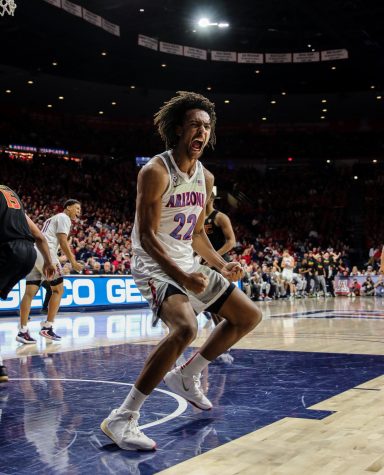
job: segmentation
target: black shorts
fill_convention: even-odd
[[[221,308],[232,292],[235,288],[235,285],[232,281],[229,286],[222,295],[205,310],[206,311],[212,313],[218,314]],[[179,294],[186,295],[186,293],[182,291],[178,288],[171,284],[168,284],[164,300],[169,297],[175,294]]]
[[[36,260],[36,251],[32,242],[27,240],[20,240],[22,239],[0,244],[0,298],[6,300],[8,294],[13,287],[32,270]]]

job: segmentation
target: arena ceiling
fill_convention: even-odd
[[[18,5],[14,17],[0,17],[0,37],[2,45],[0,73],[1,88],[11,89],[17,81],[32,81],[36,86],[40,78],[44,78],[44,90],[29,86],[24,93],[32,101],[35,96],[44,102],[42,95],[56,95],[55,79],[109,85],[125,92],[145,95],[155,90],[167,91],[190,90],[223,94],[256,95],[290,93],[350,93],[358,91],[379,93],[384,84],[384,64],[383,59],[384,29],[381,24],[384,13],[384,2],[364,0],[305,1],[301,0],[216,0],[199,2],[188,0],[74,0],[72,2],[120,26],[120,38],[42,0],[15,0]],[[201,60],[154,51],[138,45],[139,33],[166,42],[208,50],[266,53],[287,53],[342,49],[348,50],[349,59],[298,64],[245,64]],[[213,22],[227,21],[230,27],[198,29],[196,22],[203,15]],[[73,103],[75,106],[84,94],[80,86],[73,82]]]

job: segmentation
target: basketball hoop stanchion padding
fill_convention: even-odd
[[[0,16],[4,16],[6,14],[13,16],[16,8],[17,6],[14,0],[0,0]]]

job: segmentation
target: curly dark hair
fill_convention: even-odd
[[[216,120],[215,105],[202,95],[193,92],[181,91],[177,91],[177,95],[165,103],[154,116],[154,123],[162,139],[165,143],[167,148],[172,148],[178,143],[178,137],[176,134],[176,127],[182,125],[185,114],[188,110],[195,109],[199,109],[207,112],[210,117],[211,129],[210,139],[208,145],[213,149],[216,142],[215,128],[216,124]]]
[[[77,204],[81,205],[81,204],[78,200],[74,199],[68,199],[64,204],[64,209],[66,209],[66,208],[71,206],[75,204]]]

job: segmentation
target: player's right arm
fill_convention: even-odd
[[[46,239],[42,233],[33,221],[26,215],[27,222],[30,230],[35,240],[37,248],[38,248],[42,255],[44,260],[44,265],[43,270],[46,277],[49,281],[53,278],[55,273],[55,269],[52,262],[48,245]]]
[[[223,255],[229,251],[232,250],[236,243],[235,235],[232,226],[231,222],[229,218],[225,213],[219,212],[216,217],[216,223],[221,229],[225,238],[225,242],[221,248],[216,251],[221,255]]]
[[[63,233],[57,233],[57,237],[60,245],[61,250],[62,250],[68,259],[73,269],[77,272],[81,272],[84,266],[81,263],[77,262],[69,246],[67,234]]]
[[[156,236],[160,224],[161,212],[161,199],[169,184],[169,178],[168,173],[164,167],[159,161],[154,160],[142,168],[138,174],[137,189],[136,216],[139,236],[141,245],[145,252],[150,256],[159,264],[163,271],[178,283],[188,289],[196,293],[202,292],[206,287],[208,283],[207,277],[201,273],[193,273],[189,274],[183,271],[167,253],[161,243]]]

